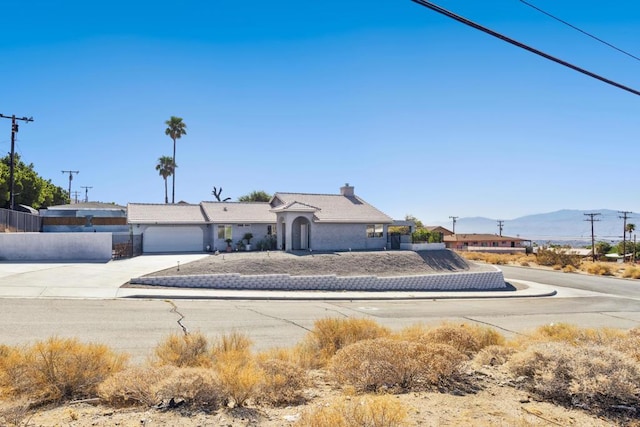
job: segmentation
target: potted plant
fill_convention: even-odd
[[[251,250],[251,246],[250,242],[253,237],[253,234],[249,232],[247,233],[245,233],[243,237],[243,240],[246,240],[246,250],[249,251]]]
[[[227,243],[227,247],[226,250],[227,252],[231,252],[232,251],[231,242],[232,244],[232,239],[229,238],[224,241]]]

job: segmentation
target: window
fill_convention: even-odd
[[[366,229],[367,237],[370,238],[376,238],[383,237],[383,225],[381,224],[370,224],[372,225],[367,225]]]
[[[230,225],[218,225],[218,239],[226,240],[228,239],[232,239],[232,226]]]
[[[275,226],[271,225],[267,225],[267,234],[268,236],[275,235]]]

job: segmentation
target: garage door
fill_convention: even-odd
[[[143,253],[166,252],[198,252],[203,251],[203,231],[200,227],[194,226],[174,227],[150,227],[145,230],[143,237]]]

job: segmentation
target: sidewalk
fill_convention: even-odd
[[[186,254],[182,255],[145,255],[130,259],[110,261],[106,263],[12,263],[0,262],[0,298],[44,298],[77,299],[148,298],[155,299],[207,299],[326,300],[376,300],[399,299],[433,299],[541,297],[556,295],[554,290],[544,286],[539,287],[534,284],[520,285],[514,290],[471,292],[370,292],[274,291],[228,290],[169,288],[150,288],[120,287],[132,278],[169,268],[178,268],[178,265],[204,258],[208,254]]]

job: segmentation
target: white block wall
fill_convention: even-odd
[[[107,261],[112,258],[112,233],[0,233],[0,260],[5,261]]]
[[[253,275],[225,274],[181,276],[143,277],[130,279],[132,284],[196,288],[223,289],[278,290],[367,291],[433,291],[488,290],[505,289],[506,285],[502,272],[497,270],[486,272],[470,272],[447,274],[437,274],[414,276],[380,277],[372,276],[337,276],[333,275],[313,276],[292,276],[284,274],[262,275]]]

